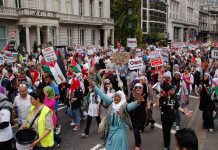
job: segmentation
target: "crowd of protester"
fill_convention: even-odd
[[[43,54],[39,51],[34,54],[29,54],[27,58],[20,59],[16,62],[11,64],[6,63],[0,66],[0,147],[4,150],[10,150],[13,142],[12,137],[12,126],[16,117],[19,130],[32,127],[38,133],[38,139],[29,145],[22,145],[16,142],[16,149],[21,150],[23,149],[46,150],[52,149],[55,144],[58,148],[62,141],[60,134],[62,126],[59,123],[61,118],[58,117],[58,107],[60,103],[64,103],[67,107],[67,111],[72,120],[71,125],[73,131],[84,130],[80,138],[88,138],[92,120],[92,118],[95,118],[100,128],[95,131],[100,133],[105,143],[106,150],[127,150],[128,148],[126,133],[127,125],[133,131],[135,142],[135,150],[139,150],[143,141],[140,135],[148,125],[152,131],[155,127],[155,121],[153,118],[153,108],[156,107],[160,109],[160,116],[162,124],[163,138],[163,150],[170,150],[171,130],[175,126],[178,149],[197,150],[198,141],[194,132],[190,129],[180,129],[181,119],[182,114],[191,118],[191,112],[189,108],[190,101],[188,96],[192,95],[200,97],[200,103],[199,108],[203,113],[202,117],[203,121],[203,128],[208,130],[211,134],[214,130],[214,119],[216,118],[217,106],[218,83],[216,82],[218,77],[218,63],[215,59],[211,59],[211,49],[205,48],[198,50],[188,50],[187,53],[180,53],[176,51],[169,51],[169,58],[168,62],[159,67],[152,67],[149,60],[149,52],[152,49],[142,49],[143,68],[135,70],[128,70],[128,64],[121,63],[115,64],[110,52],[85,50],[79,53],[69,54],[63,60],[65,65],[66,77],[59,75],[55,75],[50,71],[45,69]],[[80,129],[80,123],[82,119],[86,121],[85,129]],[[133,60],[136,56],[134,50],[130,52]],[[58,85],[54,76],[58,76],[61,81]],[[79,72],[74,63],[78,64],[81,69]],[[182,134],[187,137],[184,141]],[[161,90],[156,90],[157,86]]]

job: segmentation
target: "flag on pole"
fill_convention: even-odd
[[[76,61],[75,57],[74,56],[71,62],[72,64],[72,68],[75,73],[81,73],[82,71],[82,70],[80,66]]]

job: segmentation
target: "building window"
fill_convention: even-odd
[[[95,30],[92,30],[92,35],[91,33],[92,41],[92,45],[95,45],[95,39],[96,33],[95,35]]]
[[[56,28],[52,28],[51,32],[52,30],[52,40],[51,38],[52,42],[51,40],[52,44],[52,45],[56,45]]]
[[[4,1],[2,0],[0,0],[0,7],[4,6]]]
[[[22,0],[15,0],[16,8],[22,8],[21,1]]]
[[[83,0],[79,0],[79,15],[82,16],[83,16]]]
[[[72,33],[71,29],[67,29],[67,39],[68,39],[67,41],[68,43],[67,42],[68,46],[72,46]]]
[[[99,4],[99,17],[102,18],[103,16],[103,3],[101,1]]]
[[[84,30],[82,29],[79,30],[79,36],[80,38],[79,41],[80,39],[79,44],[82,46],[84,46]]]
[[[90,0],[90,4],[89,2],[90,6],[89,10],[90,12],[90,16],[93,17],[93,0]]]
[[[147,32],[147,22],[143,22],[143,32]]]
[[[0,26],[0,50],[3,49],[6,44],[7,38],[7,36],[6,27],[2,26]]]

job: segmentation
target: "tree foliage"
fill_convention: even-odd
[[[130,1],[126,0],[111,0],[111,17],[114,18],[115,22],[115,41],[121,40],[123,46],[126,46],[127,42],[127,38],[137,38],[138,43],[139,47],[142,43],[142,38],[141,19],[141,0],[134,0]],[[130,9],[132,13],[128,13]]]

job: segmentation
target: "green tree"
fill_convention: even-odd
[[[111,0],[111,17],[114,19],[115,23],[115,41],[121,40],[123,46],[126,46],[127,42],[127,38],[132,37],[133,39],[133,37],[138,39],[138,44],[140,47],[142,43],[142,39],[141,20],[141,0],[134,0],[130,1],[126,0]]]

